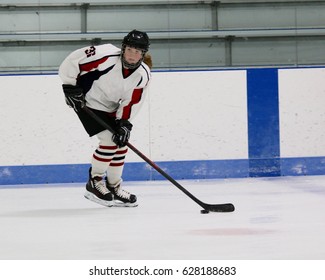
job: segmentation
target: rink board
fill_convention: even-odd
[[[154,72],[150,93],[134,123],[135,128],[132,134],[132,144],[160,166],[168,173],[177,179],[227,178],[270,176],[303,175],[325,175],[325,117],[324,108],[325,68],[279,68],[195,71]],[[0,75],[3,92],[2,100],[5,105],[0,112],[1,126],[0,185],[45,183],[82,182],[86,180],[91,156],[97,145],[97,140],[87,136],[72,110],[65,105],[60,81],[56,73],[44,75]],[[163,178],[130,150],[125,167],[124,180],[157,180]]]

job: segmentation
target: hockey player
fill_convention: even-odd
[[[123,38],[121,49],[109,44],[81,48],[71,53],[61,64],[59,70],[59,75],[62,80],[66,103],[75,110],[80,120],[90,137],[96,135],[99,141],[99,145],[92,155],[91,166],[89,170],[89,179],[86,185],[85,198],[105,206],[137,206],[137,196],[121,188],[122,175],[125,157],[127,153],[127,144],[133,126],[130,122],[139,110],[147,92],[148,86],[151,76],[149,65],[151,66],[151,57],[147,52],[149,48],[149,39],[146,33],[134,29]],[[114,129],[115,133],[110,132],[95,121],[83,109],[85,105]],[[150,60],[146,65],[144,59]]]

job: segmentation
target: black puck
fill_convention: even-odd
[[[208,210],[204,209],[200,211],[202,215],[203,214],[208,214],[210,212]]]

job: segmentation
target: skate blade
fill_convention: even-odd
[[[108,207],[112,207],[114,204],[114,202],[112,201],[108,201],[102,200],[97,197],[93,194],[87,191],[86,191],[84,195],[85,198],[91,201],[101,205],[104,206]]]
[[[138,203],[137,202],[133,203],[124,203],[120,201],[114,200],[113,205],[113,207],[137,207],[138,205]]]

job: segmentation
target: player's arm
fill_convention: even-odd
[[[62,63],[59,68],[59,75],[61,79],[63,84],[62,86],[65,97],[66,103],[71,107],[77,112],[81,110],[85,103],[85,95],[82,87],[77,84],[77,79],[81,73],[80,65],[86,62],[90,63],[92,59],[96,58],[96,47],[92,46],[88,47],[82,48],[71,53]]]
[[[121,103],[116,115],[117,119],[116,118],[117,130],[113,136],[113,140],[119,147],[125,146],[129,139],[131,130],[133,125],[129,121],[134,118],[143,104],[144,98],[147,91],[147,87],[145,88],[139,88],[134,90],[132,96],[131,100],[123,100]]]

